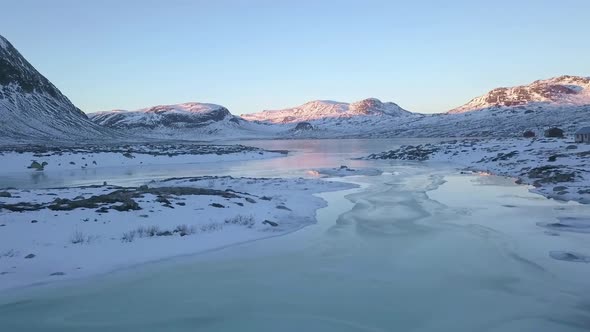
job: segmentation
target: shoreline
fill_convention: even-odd
[[[126,167],[130,166],[184,164],[256,160],[283,157],[287,155],[289,151],[281,150],[268,150],[241,145],[217,145],[181,144],[169,145],[138,145],[122,147],[108,147],[104,146],[94,147],[63,148],[33,147],[18,149],[0,149],[0,156],[3,162],[2,174],[11,174],[21,172],[30,172],[35,175],[47,171],[92,170],[113,167]]]
[[[317,210],[326,206],[326,202],[314,194],[356,188],[352,183],[297,179],[264,179],[220,177],[173,179],[150,183],[150,187],[127,187],[103,186],[56,189],[41,189],[28,191],[10,190],[12,198],[5,198],[15,203],[29,193],[31,198],[23,200],[37,205],[32,210],[23,212],[7,212],[4,204],[0,234],[0,292],[96,276],[131,267],[220,249],[235,245],[288,234],[317,222]],[[133,204],[127,201],[106,204],[98,203],[98,209],[89,216],[87,207],[70,209],[67,204],[85,204],[94,197],[115,197],[122,191],[141,206],[141,210],[133,210]],[[72,231],[82,233],[80,242],[72,240]],[[201,194],[190,190],[203,187],[211,191]],[[55,200],[67,202],[65,206],[55,206]],[[75,198],[83,192],[91,198]],[[170,189],[175,194],[166,194]],[[14,204],[8,208],[19,208]],[[158,227],[150,232],[150,227]],[[126,211],[122,206],[131,208]]]
[[[582,143],[576,143],[568,139],[542,138],[535,139],[513,138],[495,139],[467,139],[459,141],[442,142],[437,144],[424,144],[412,146],[403,146],[397,149],[370,155],[364,158],[370,160],[392,160],[426,162],[432,164],[441,162],[456,165],[460,170],[472,171],[516,178],[515,183],[529,185],[535,187],[529,190],[548,198],[563,201],[574,201],[584,204],[590,204],[590,144]]]

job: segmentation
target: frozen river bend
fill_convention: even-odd
[[[337,180],[357,184],[357,188],[319,194],[328,204],[317,212],[317,223],[287,235],[243,244],[199,255],[140,266],[97,278],[1,293],[0,298],[0,321],[8,331],[170,331],[277,331],[587,331],[590,321],[590,265],[582,259],[590,253],[589,233],[551,226],[563,219],[585,224],[590,213],[589,205],[547,199],[508,178],[474,174],[462,174],[450,167],[432,167],[424,164],[375,161],[353,161],[350,168],[370,167],[382,170],[382,174],[372,176],[358,175]],[[331,153],[328,157],[314,149],[273,162],[295,164],[303,175],[307,169],[335,168],[345,164],[350,153]],[[364,149],[353,156],[366,154]],[[299,171],[289,170],[295,176]]]

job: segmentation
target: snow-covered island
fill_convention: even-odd
[[[316,193],[354,188],[352,184],[311,179],[270,179],[219,177],[169,179],[136,187],[120,187],[107,185],[33,190],[11,189],[0,191],[0,290],[47,282],[95,275],[130,266],[180,255],[192,254],[243,242],[285,234],[315,222],[315,211],[327,204]]]
[[[187,143],[154,143],[141,144],[78,146],[73,147],[63,146],[49,146],[33,145],[6,147],[0,148],[0,155],[2,162],[2,172],[21,172],[30,169],[38,171],[47,170],[59,170],[90,169],[104,167],[135,166],[150,165],[234,161],[273,158],[287,155],[287,151],[273,151],[242,145],[222,145]]]
[[[341,165],[340,167],[332,168],[321,168],[308,171],[308,174],[316,176],[329,177],[336,177],[359,176],[375,176],[380,175],[384,172],[382,170],[375,168],[364,167],[360,168],[352,168],[345,165]]]
[[[518,183],[528,184],[534,186],[533,191],[548,197],[560,200],[571,200],[583,203],[590,203],[590,144],[576,143],[569,139],[553,138],[529,139],[511,139],[476,139],[456,140],[435,144],[427,144],[412,146],[403,146],[395,150],[369,155],[366,159],[385,159],[434,162],[450,162],[458,165],[467,170],[492,173],[498,175],[514,177]]]

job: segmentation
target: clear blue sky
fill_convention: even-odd
[[[565,74],[590,76],[590,0],[400,1],[305,1],[236,1],[225,0],[195,1],[155,1],[1,0],[0,33],[10,40],[32,64],[85,112],[115,109],[135,109],[154,105],[195,101],[218,103],[226,106],[235,114],[295,106],[313,99],[329,99],[349,102],[371,97],[394,102],[411,111],[431,113],[445,111],[495,87],[522,84],[538,79]]]

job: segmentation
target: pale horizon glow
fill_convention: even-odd
[[[412,112],[428,113],[445,112],[497,87],[527,84],[535,80],[564,75],[590,76],[590,64],[584,55],[590,54],[590,44],[583,39],[589,30],[586,16],[590,11],[590,1],[582,0],[547,1],[535,0],[482,2],[478,1],[363,1],[230,1],[115,1],[85,2],[70,0],[43,1],[24,0],[3,3],[3,17],[0,31],[28,60],[78,107],[87,113],[117,109],[134,110],[158,105],[197,102],[221,104],[236,115],[298,106],[312,100],[334,100],[348,103],[371,97],[393,102]]]

